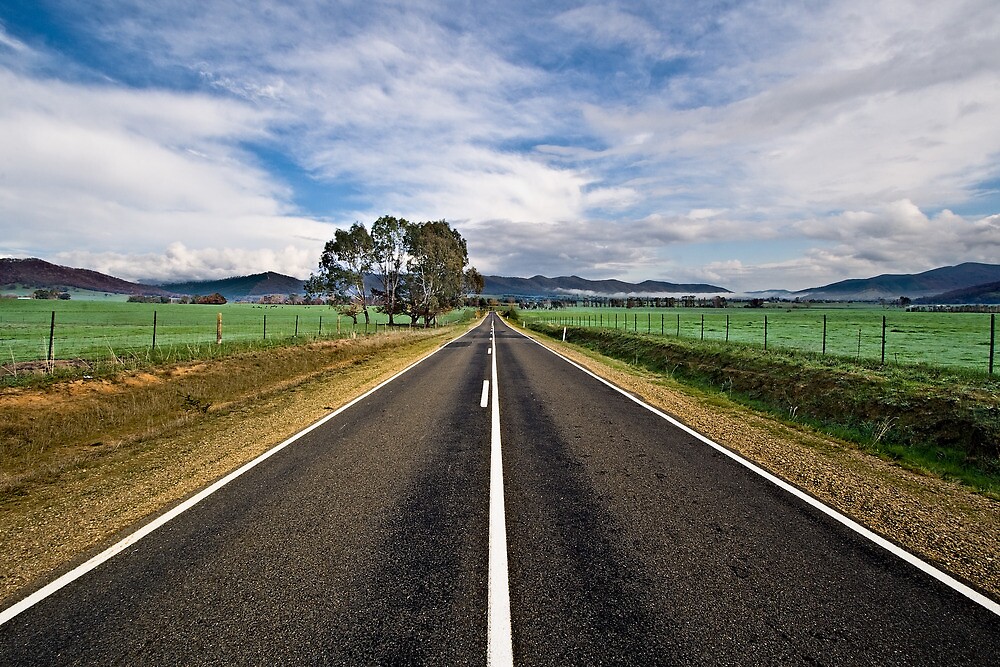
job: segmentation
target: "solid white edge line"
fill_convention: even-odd
[[[491,336],[492,362],[492,410],[489,507],[490,511],[489,524],[488,612],[488,639],[487,664],[493,667],[513,666],[509,589],[502,464],[495,336]]]
[[[467,335],[478,327],[473,327],[461,335],[443,344],[397,373],[269,450],[204,489],[180,504],[141,527],[120,541],[11,606],[0,612],[0,626],[100,565],[156,530],[289,445],[319,427],[406,373],[455,341]]]
[[[879,535],[819,500],[776,476],[684,424],[568,358],[534,338],[512,326],[513,330],[643,407],[725,455],[789,493],[797,497],[850,529],[990,611],[1000,617],[1000,604],[963,583],[934,566]]]
[[[483,383],[481,398],[480,403],[480,407],[487,408],[489,397],[489,390],[490,380],[484,380]]]

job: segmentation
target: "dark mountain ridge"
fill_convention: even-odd
[[[0,286],[9,285],[21,285],[31,288],[53,289],[58,288],[73,288],[107,293],[152,296],[172,296],[172,293],[156,286],[130,282],[91,270],[74,268],[58,265],[36,258],[21,259],[9,258],[0,258]]]
[[[853,279],[836,282],[828,285],[794,292],[795,296],[816,299],[839,300],[866,300],[893,299],[903,296],[911,298],[929,297],[951,291],[964,289],[979,285],[1000,281],[1000,265],[969,262],[953,266],[942,267],[915,274],[885,274],[865,279]]]
[[[647,280],[640,283],[631,283],[614,279],[600,280],[590,280],[575,276],[565,276],[554,278],[537,275],[530,278],[508,277],[490,275],[484,276],[485,284],[484,294],[495,296],[514,296],[559,297],[578,295],[610,296],[615,295],[694,294],[718,294],[731,293],[726,288],[706,284],[682,284],[660,281]]]
[[[915,304],[968,305],[1000,304],[1000,282],[993,282],[955,290],[932,296],[919,298],[914,300]]]
[[[304,280],[279,273],[268,271],[269,272],[209,281],[192,281],[160,284],[161,288],[176,293],[192,295],[203,295],[219,293],[228,300],[237,300],[276,294],[286,295],[303,293]]]

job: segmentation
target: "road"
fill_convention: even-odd
[[[332,664],[485,665],[490,654],[499,665],[509,649],[516,665],[993,664],[1000,652],[1000,616],[919,569],[503,324],[493,317],[222,486],[111,558],[73,580],[0,624],[0,664]],[[497,540],[496,509],[490,506],[491,485],[502,512]],[[491,469],[491,451],[502,450],[502,469]]]

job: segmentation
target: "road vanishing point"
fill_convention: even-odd
[[[1000,606],[521,334],[494,315],[380,386],[169,511],[0,614],[0,664],[5,665],[705,665],[995,665],[1000,655]]]

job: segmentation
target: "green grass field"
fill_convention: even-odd
[[[765,316],[767,320],[766,343],[768,348],[784,348],[824,354],[824,317],[826,323],[825,354],[839,357],[880,361],[882,357],[882,317],[886,318],[885,363],[910,365],[919,363],[987,372],[990,350],[990,315],[979,313],[940,313],[914,312],[853,304],[838,307],[781,308],[747,309],[743,308],[709,309],[690,308],[650,309],[579,308],[544,311],[520,311],[520,317],[526,321],[546,322],[561,325],[615,328],[650,334],[763,346],[765,342]]]
[[[156,317],[156,348],[215,343],[218,313],[222,313],[224,342],[288,339],[297,335],[301,339],[342,337],[383,331],[388,318],[370,308],[371,323],[366,329],[362,316],[356,328],[350,319],[329,306],[264,306],[249,304],[227,304],[220,306],[180,304],[150,304],[107,301],[0,300],[0,364],[47,359],[52,312],[56,312],[52,354],[55,359],[94,359],[149,349],[153,346],[154,312]],[[442,324],[466,317],[465,311],[457,310],[439,319]],[[397,322],[408,323],[410,318],[396,317]]]

